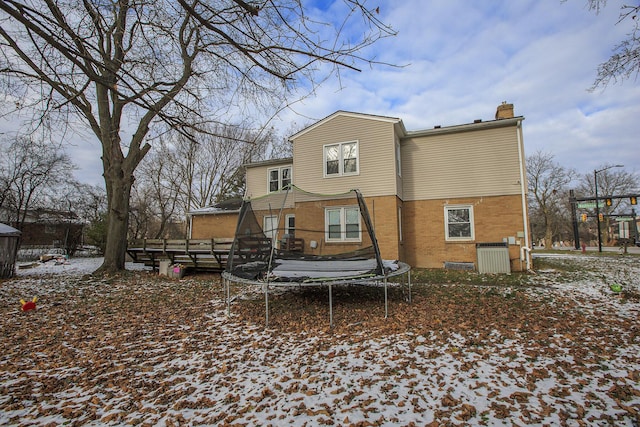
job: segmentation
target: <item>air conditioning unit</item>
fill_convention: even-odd
[[[511,269],[508,244],[505,242],[499,242],[495,243],[476,243],[478,272],[481,273],[511,273]]]

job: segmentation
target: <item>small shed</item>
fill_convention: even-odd
[[[6,224],[0,223],[0,278],[10,278],[14,276],[15,272],[15,265],[21,232],[18,230]]]

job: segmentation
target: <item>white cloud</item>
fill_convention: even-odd
[[[467,123],[475,119],[492,120],[497,106],[503,101],[514,102],[516,114],[525,116],[524,131],[526,152],[531,153],[539,149],[553,153],[560,164],[586,172],[606,163],[630,163],[640,158],[637,137],[640,133],[640,84],[632,80],[593,92],[588,91],[594,80],[598,64],[606,60],[614,47],[630,29],[623,24],[617,25],[620,5],[609,3],[599,16],[586,8],[587,0],[551,1],[524,1],[496,0],[489,2],[407,0],[380,4],[379,18],[400,32],[396,37],[384,39],[366,52],[378,60],[403,66],[398,68],[381,65],[364,66],[361,72],[341,70],[340,79],[332,78],[315,91],[315,95],[295,104],[291,111],[284,111],[273,123],[284,132],[290,129],[293,122],[302,125],[327,116],[339,109],[400,117],[409,130]],[[102,183],[101,148],[94,136],[88,132],[86,138],[77,138],[69,153],[80,168],[76,173],[77,179],[94,184]],[[315,1],[320,7],[310,12],[311,18],[334,19],[344,12],[344,1]],[[363,29],[359,23],[346,29],[354,34]]]
[[[334,79],[318,89],[316,96],[297,106],[296,110],[309,117],[322,118],[340,109],[400,117],[409,129],[468,123],[475,119],[492,120],[496,107],[503,101],[514,102],[516,114],[525,116],[524,131],[526,152],[531,153],[539,149],[553,153],[560,164],[585,173],[605,163],[624,163],[624,159],[640,159],[637,137],[640,133],[640,87],[637,81],[627,81],[593,92],[588,91],[596,76],[597,66],[608,58],[613,48],[630,29],[623,24],[617,25],[620,5],[610,4],[598,15],[588,10],[586,1],[574,0],[563,2],[516,2],[508,1],[478,2],[448,1],[424,2],[413,0],[381,6],[381,19],[400,31],[396,37],[383,40],[371,52],[381,61],[408,66],[399,68],[377,65],[359,72],[342,72],[340,84]]]

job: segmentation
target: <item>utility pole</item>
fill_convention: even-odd
[[[571,208],[572,222],[574,238],[574,246],[576,250],[580,249],[579,234],[578,223],[576,215],[577,215],[576,210],[576,200],[574,190],[570,189],[569,193],[570,197],[570,204]]]
[[[622,165],[612,165],[598,170],[594,170],[594,184],[595,190],[596,210],[597,230],[598,244],[599,252],[602,252],[601,231],[600,215],[599,206],[598,190],[597,175],[600,172],[605,171],[612,168],[616,168],[625,167]]]

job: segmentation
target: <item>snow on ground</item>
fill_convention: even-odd
[[[455,284],[414,286],[414,305],[395,302],[390,319],[379,319],[378,303],[339,312],[338,317],[362,316],[362,323],[349,320],[331,332],[318,321],[299,318],[299,327],[263,327],[259,294],[253,306],[249,300],[235,301],[230,318],[218,277],[166,279],[144,271],[125,279],[97,279],[85,275],[99,266],[102,259],[71,259],[67,265],[45,264],[19,272],[15,278],[1,282],[0,425],[295,425],[385,426],[462,425],[596,425],[637,426],[640,421],[640,257],[564,256],[549,258],[549,265],[530,278],[530,286],[510,289],[474,288]],[[37,311],[20,312],[18,300],[39,296]],[[613,282],[622,283],[625,293],[614,294],[608,286]],[[315,306],[310,302],[307,313],[313,317]]]
[[[103,257],[86,257],[67,259],[60,254],[58,259],[52,259],[46,262],[18,262],[16,266],[31,266],[30,268],[16,269],[16,276],[23,277],[49,275],[83,275],[93,273],[102,263]],[[138,271],[151,270],[147,267],[142,264],[127,262],[126,265],[127,270]]]

